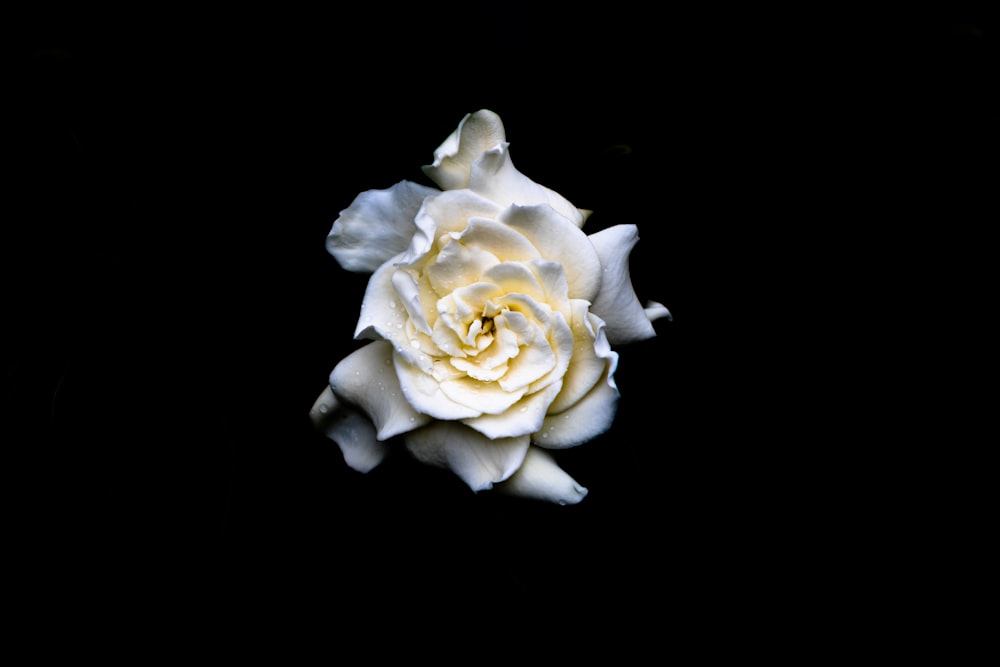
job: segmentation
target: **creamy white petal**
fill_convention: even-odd
[[[563,390],[549,410],[554,413],[561,412],[581,400],[601,379],[605,374],[609,360],[598,353],[598,336],[604,336],[603,331],[599,331],[595,323],[599,323],[602,328],[604,323],[588,312],[588,302],[574,299],[571,303],[572,315],[569,324],[572,334],[571,362],[563,378]],[[607,345],[605,336],[603,345]]]
[[[571,341],[566,349],[557,351],[553,349],[553,343],[560,345],[561,337],[555,335],[551,341],[545,338],[545,332],[538,330],[531,344],[523,345],[520,349],[519,354],[509,361],[509,370],[498,384],[506,391],[515,391],[524,389],[547,375],[554,369],[561,358],[571,353]]]
[[[538,499],[563,505],[578,504],[587,495],[588,490],[576,481],[557,464],[551,454],[536,447],[529,447],[520,468],[507,481],[494,485],[496,491],[518,496]]]
[[[509,144],[504,142],[487,150],[473,163],[468,188],[504,207],[515,205],[536,205],[547,204],[578,228],[583,225],[584,217],[580,210],[558,193],[529,179],[515,168],[510,158]]]
[[[661,318],[665,318],[669,320],[673,319],[672,315],[668,309],[664,305],[654,301],[647,301],[646,307],[644,309],[645,314],[650,321],[654,321]]]
[[[405,435],[405,445],[415,458],[424,463],[449,469],[466,482],[474,492],[491,488],[493,484],[508,479],[520,466],[529,447],[527,435],[514,438],[490,439],[478,432],[460,423],[448,422],[435,422],[425,427]]]
[[[468,187],[471,165],[482,153],[506,140],[504,127],[499,116],[491,111],[483,109],[464,117],[457,128],[434,152],[434,163],[423,167],[423,172],[444,190],[454,190]]]
[[[502,261],[528,261],[542,258],[538,250],[526,236],[518,230],[496,220],[477,217],[473,217],[468,219],[468,227],[455,239],[467,246],[481,248],[495,256]],[[497,209],[496,216],[500,215],[501,211]]]
[[[547,334],[547,341],[555,356],[555,362],[550,370],[543,376],[533,381],[529,387],[529,392],[536,392],[552,383],[562,381],[569,367],[572,363],[572,357],[575,343],[571,328],[562,313],[557,311],[553,315],[551,319],[551,327]]]
[[[393,275],[398,270],[392,261],[387,261],[376,270],[369,279],[362,302],[359,318],[354,335],[356,339],[388,340],[399,346],[405,346],[409,342],[404,328],[409,318],[407,310],[402,303],[393,285]]]
[[[392,273],[390,280],[403,308],[407,311],[410,321],[417,330],[429,336],[432,332],[431,328],[424,315],[423,306],[421,299],[421,290],[417,280],[405,270],[399,269]]]
[[[315,427],[338,445],[348,466],[363,473],[367,473],[381,463],[389,451],[386,442],[378,440],[375,428],[371,421],[359,411],[346,404],[339,401],[329,385],[316,400],[309,413],[310,418]]]
[[[498,286],[503,293],[513,292],[522,293],[536,300],[544,300],[545,294],[539,281],[535,274],[524,262],[503,262],[488,268],[482,272],[483,280],[490,282]]]
[[[546,387],[538,392],[525,396],[505,412],[499,415],[483,415],[472,419],[462,420],[465,424],[491,438],[512,437],[535,433],[542,428],[547,408],[559,392],[561,384],[557,382]]]
[[[330,385],[337,396],[362,410],[374,423],[379,441],[419,427],[430,421],[430,417],[415,410],[406,400],[393,366],[392,344],[386,341],[375,341],[355,351],[338,363],[330,377]]]
[[[397,353],[393,358],[397,376],[404,396],[409,403],[417,411],[439,420],[459,420],[479,416],[484,411],[455,401],[442,391],[442,382],[452,381],[447,379],[439,380],[431,372],[426,372],[416,365],[407,361],[403,355]],[[432,364],[450,366],[449,362],[442,360],[434,360]],[[447,369],[439,374],[446,378],[449,377]]]
[[[521,206],[515,205],[504,210],[497,219],[524,234],[546,260],[561,264],[566,274],[570,297],[591,300],[599,293],[602,279],[600,258],[597,251],[585,233],[549,206]]]
[[[607,431],[612,424],[616,413],[620,394],[614,379],[618,361],[618,353],[612,350],[603,332],[603,322],[590,313],[591,324],[598,332],[594,347],[596,357],[604,366],[601,377],[582,398],[574,402],[569,408],[557,413],[555,401],[541,428],[532,438],[534,443],[549,448],[565,448],[579,445]],[[563,390],[564,395],[571,379],[579,383],[568,372]],[[578,387],[585,386],[581,382]]]
[[[639,239],[636,225],[631,224],[620,224],[605,229],[588,236],[600,258],[603,278],[600,291],[592,302],[591,311],[607,322],[606,333],[611,344],[623,344],[653,337],[656,333],[642,305],[634,292],[629,271],[629,254]]]
[[[440,191],[419,184],[404,180],[387,189],[365,191],[358,195],[348,208],[341,211],[326,239],[326,248],[344,269],[355,272],[372,272],[390,258],[405,250],[409,245],[416,230],[415,219],[424,199]]]
[[[523,386],[512,390],[505,390],[497,383],[478,381],[468,376],[453,380],[440,381],[440,389],[448,398],[457,403],[477,411],[476,416],[483,414],[499,414],[507,410],[526,393],[527,388]]]
[[[465,285],[482,280],[484,270],[501,262],[498,258],[490,252],[474,246],[468,246],[456,239],[445,246],[438,254],[433,264],[427,267],[426,274],[430,284],[436,294],[443,296]]]

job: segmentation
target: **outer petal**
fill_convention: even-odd
[[[343,400],[361,409],[375,425],[379,441],[424,425],[430,421],[430,417],[413,409],[407,401],[392,366],[392,344],[385,341],[375,341],[357,350],[337,364],[330,377],[330,385],[334,393]]]
[[[377,439],[375,429],[371,421],[360,412],[337,400],[331,388],[327,387],[317,399],[309,413],[314,426],[337,444],[341,450],[347,465],[363,473],[367,473],[381,462],[388,452],[388,444]]]
[[[628,257],[639,238],[636,225],[623,224],[610,227],[588,236],[600,257],[603,278],[600,290],[592,304],[591,311],[607,322],[606,334],[611,344],[622,344],[650,338],[656,335],[650,319],[637,297],[632,286],[629,270]]]
[[[426,427],[409,433],[405,437],[405,446],[419,461],[451,470],[470,486],[474,492],[491,488],[494,483],[508,479],[520,466],[529,448],[529,436],[492,440],[464,425],[451,422],[434,422]]]
[[[516,229],[529,239],[544,259],[562,264],[566,274],[570,297],[592,301],[600,290],[602,278],[601,272],[602,264],[600,256],[588,236],[550,206],[544,205],[522,206],[515,205],[503,210],[498,220]]]
[[[547,407],[558,393],[562,384],[557,382],[548,386],[541,391],[524,397],[506,412],[500,415],[487,415],[462,421],[467,425],[490,438],[503,438],[535,433],[542,428]]]
[[[604,323],[588,311],[588,303],[581,300],[572,300],[571,305],[573,312],[570,326],[572,333],[572,349],[568,355],[570,362],[563,378],[563,389],[550,408],[551,413],[562,412],[582,399],[606,374],[609,360],[607,355],[612,354],[603,331]]]
[[[358,195],[347,209],[342,210],[327,237],[326,244],[327,249],[345,270],[357,272],[372,272],[384,262],[407,248],[416,230],[414,219],[425,198],[440,191],[432,188],[404,180],[385,190],[368,190]]]
[[[471,167],[473,163],[482,153],[506,140],[504,128],[499,116],[491,111],[483,109],[463,117],[458,127],[434,152],[434,163],[422,168],[425,174],[445,190],[468,188]]]
[[[406,348],[402,348],[394,357],[396,373],[406,400],[417,410],[436,419],[445,420],[457,420],[480,416],[483,411],[454,401],[442,391],[441,382],[408,361],[402,353]],[[433,362],[446,364],[445,360]]]
[[[515,204],[524,205],[547,204],[569,220],[578,228],[582,227],[586,217],[583,212],[553,190],[536,183],[522,174],[514,167],[509,155],[508,144],[505,142],[489,149],[473,164],[468,188],[504,207]]]
[[[558,466],[551,454],[536,447],[529,447],[520,468],[507,481],[496,485],[495,490],[514,495],[539,499],[564,505],[579,503],[589,492]]]
[[[612,424],[618,407],[619,391],[613,377],[617,368],[618,354],[612,350],[603,332],[602,322],[591,313],[592,325],[597,331],[597,339],[594,345],[595,356],[604,363],[604,373],[602,379],[593,386],[588,393],[563,412],[550,414],[545,419],[540,429],[532,437],[532,443],[551,449],[572,447],[588,441],[608,430]],[[567,380],[571,379],[567,373]]]

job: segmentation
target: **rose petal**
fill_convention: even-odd
[[[466,246],[480,248],[495,256],[501,261],[526,261],[540,259],[539,250],[519,231],[494,219],[488,219],[480,217],[470,217],[466,228],[455,239]],[[494,214],[498,217],[502,211],[498,208]]]
[[[377,269],[369,279],[362,302],[359,318],[354,335],[355,339],[388,340],[399,346],[407,344],[404,326],[408,319],[408,313],[399,298],[393,285],[393,276],[398,269],[390,262],[386,262]]]
[[[541,391],[525,396],[504,413],[499,415],[484,415],[470,419],[462,420],[465,424],[490,438],[513,437],[537,432],[541,429],[545,418],[546,410],[561,388],[561,384],[557,382],[546,387]]]
[[[377,439],[383,440],[418,427],[430,421],[430,417],[415,410],[406,400],[392,364],[392,344],[385,341],[375,341],[353,352],[337,364],[330,377],[330,386],[338,397],[362,410],[373,422],[377,431]]]
[[[433,374],[448,378],[448,371],[428,373],[416,365],[407,361],[401,353],[393,356],[396,373],[404,396],[415,410],[440,420],[459,420],[478,416],[482,414],[483,410],[456,402],[443,392],[441,384],[452,380],[438,380]],[[446,360],[433,360],[433,365],[441,364],[449,367],[451,366]]]
[[[529,447],[528,436],[492,440],[464,425],[452,422],[435,422],[423,428],[405,435],[405,446],[421,462],[449,469],[466,482],[474,492],[491,488],[493,484],[508,479],[520,466]]]
[[[620,394],[614,379],[618,361],[618,353],[612,350],[603,332],[603,323],[591,313],[592,326],[597,330],[597,339],[593,346],[596,357],[604,366],[602,376],[583,397],[561,412],[556,412],[558,399],[554,402],[540,430],[532,436],[533,443],[548,448],[565,448],[579,445],[607,431],[612,424],[616,413]],[[567,374],[560,400],[571,382],[579,382],[578,378],[571,376],[572,370]]]
[[[506,140],[504,127],[499,116],[490,110],[482,109],[474,113],[467,114],[460,122],[457,128],[434,152],[434,160],[433,164],[422,167],[424,173],[444,190],[454,190],[468,187],[471,167],[474,162],[482,153]]]
[[[567,368],[563,382],[563,390],[550,408],[550,412],[559,413],[581,400],[601,379],[605,375],[609,361],[608,357],[602,357],[598,351],[599,347],[610,352],[603,329],[605,323],[588,311],[588,303],[581,300],[572,300],[571,305],[573,312],[569,326],[572,333],[572,347],[567,356],[571,356],[572,364]]]
[[[368,190],[358,195],[348,208],[341,211],[326,239],[327,250],[345,270],[356,272],[373,272],[382,264],[408,247],[416,230],[414,219],[424,199],[440,191],[419,184],[404,180],[385,190]]]
[[[468,188],[504,207],[515,205],[548,205],[571,222],[578,229],[582,226],[585,217],[581,211],[562,196],[554,191],[531,180],[516,169],[511,160],[507,141],[488,149],[473,163]]]
[[[480,381],[470,377],[463,377],[452,380],[446,380],[439,383],[440,389],[446,396],[456,403],[466,406],[471,410],[476,410],[476,416],[483,414],[499,414],[506,411],[526,393],[527,387],[523,386],[509,391],[504,389],[497,383]]]
[[[668,309],[664,305],[654,301],[647,301],[646,307],[644,309],[645,314],[650,321],[654,321],[661,318],[665,318],[669,320],[674,318]]]
[[[348,466],[363,473],[367,473],[381,463],[388,452],[388,444],[377,439],[375,429],[371,421],[360,412],[337,400],[329,385],[317,399],[311,409],[309,415],[315,427],[338,445]]]
[[[534,246],[543,258],[562,265],[566,275],[570,297],[592,301],[599,291],[601,284],[601,261],[597,251],[585,234],[571,222],[547,205],[519,206],[515,205],[503,210],[498,219],[523,234]]]
[[[622,344],[652,338],[656,333],[643,307],[636,296],[631,282],[628,260],[629,254],[639,239],[636,225],[621,223],[588,236],[600,258],[603,276],[600,291],[592,302],[591,311],[607,322],[606,334],[611,344]]]
[[[437,295],[444,296],[461,287],[482,280],[484,270],[501,262],[496,256],[485,250],[472,246],[467,246],[456,239],[444,246],[433,263],[427,268],[426,273],[429,283]]]
[[[512,495],[543,500],[563,505],[579,503],[589,492],[558,466],[551,454],[533,446],[528,448],[520,468],[507,480],[494,486],[495,490]]]

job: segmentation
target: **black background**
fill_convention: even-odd
[[[891,237],[894,194],[864,207],[865,194],[897,192],[896,177],[930,154],[958,167],[976,144],[985,56],[993,50],[993,25],[974,6],[896,15],[731,15],[726,9],[583,12],[571,20],[512,9],[293,11],[276,10],[104,12],[56,7],[13,24],[7,134],[15,209],[5,222],[5,393],[11,462],[5,475],[21,489],[11,504],[37,605],[85,613],[99,600],[126,614],[184,601],[188,615],[224,620],[314,607],[391,624],[443,609],[519,608],[518,627],[551,619],[627,618],[634,635],[718,649],[720,624],[751,642],[738,628],[768,607],[775,625],[818,630],[801,610],[850,589],[861,555],[885,538],[880,519],[859,526],[861,542],[837,540],[874,472],[840,477],[859,445],[838,446],[857,403],[818,393],[812,383],[852,357],[853,333],[835,328],[845,306],[869,312],[846,284]],[[567,508],[471,492],[455,477],[396,456],[366,476],[347,469],[336,446],[312,430],[306,415],[336,362],[360,344],[351,338],[367,277],[343,272],[323,246],[332,222],[359,192],[408,179],[430,185],[419,169],[465,114],[483,107],[501,114],[518,170],[594,213],[585,230],[632,222],[640,229],[630,268],[639,299],[661,301],[675,321],[656,321],[657,338],[619,348],[620,410],[610,433],[558,457],[563,467],[591,491],[581,504]],[[810,271],[833,256],[834,273]],[[834,331],[836,346],[816,339]]]

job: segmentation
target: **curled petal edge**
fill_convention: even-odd
[[[619,224],[592,234],[588,237],[596,250],[602,266],[602,281],[600,290],[592,304],[591,310],[607,323],[606,334],[611,344],[625,344],[654,337],[656,332],[652,325],[652,319],[663,317],[666,309],[652,301],[648,312],[638,300],[631,282],[629,267],[629,255],[639,239],[636,224]]]
[[[386,442],[378,440],[374,426],[370,420],[358,410],[338,400],[329,385],[315,401],[308,415],[315,428],[337,444],[341,451],[346,464],[351,468],[363,473],[369,472],[382,462],[388,452],[388,446]]]
[[[418,230],[414,220],[425,199],[439,191],[433,188],[404,180],[386,189],[378,190],[368,190],[359,194],[347,208],[341,211],[326,238],[326,249],[347,272],[371,273],[386,261],[407,248]]]
[[[493,488],[494,484],[506,480],[519,469],[529,448],[529,436],[491,439],[460,423],[447,421],[436,421],[420,429],[407,433],[404,437],[405,446],[415,458],[423,463],[451,470],[475,492]]]
[[[562,505],[578,504],[588,493],[588,489],[581,485],[559,466],[551,454],[532,445],[527,451],[519,469],[505,481],[494,486],[495,491],[511,495],[542,500]]]
[[[464,189],[468,187],[472,165],[486,150],[506,141],[505,129],[499,115],[483,108],[462,118],[457,128],[434,152],[433,164],[422,167],[423,172],[444,190]]]

